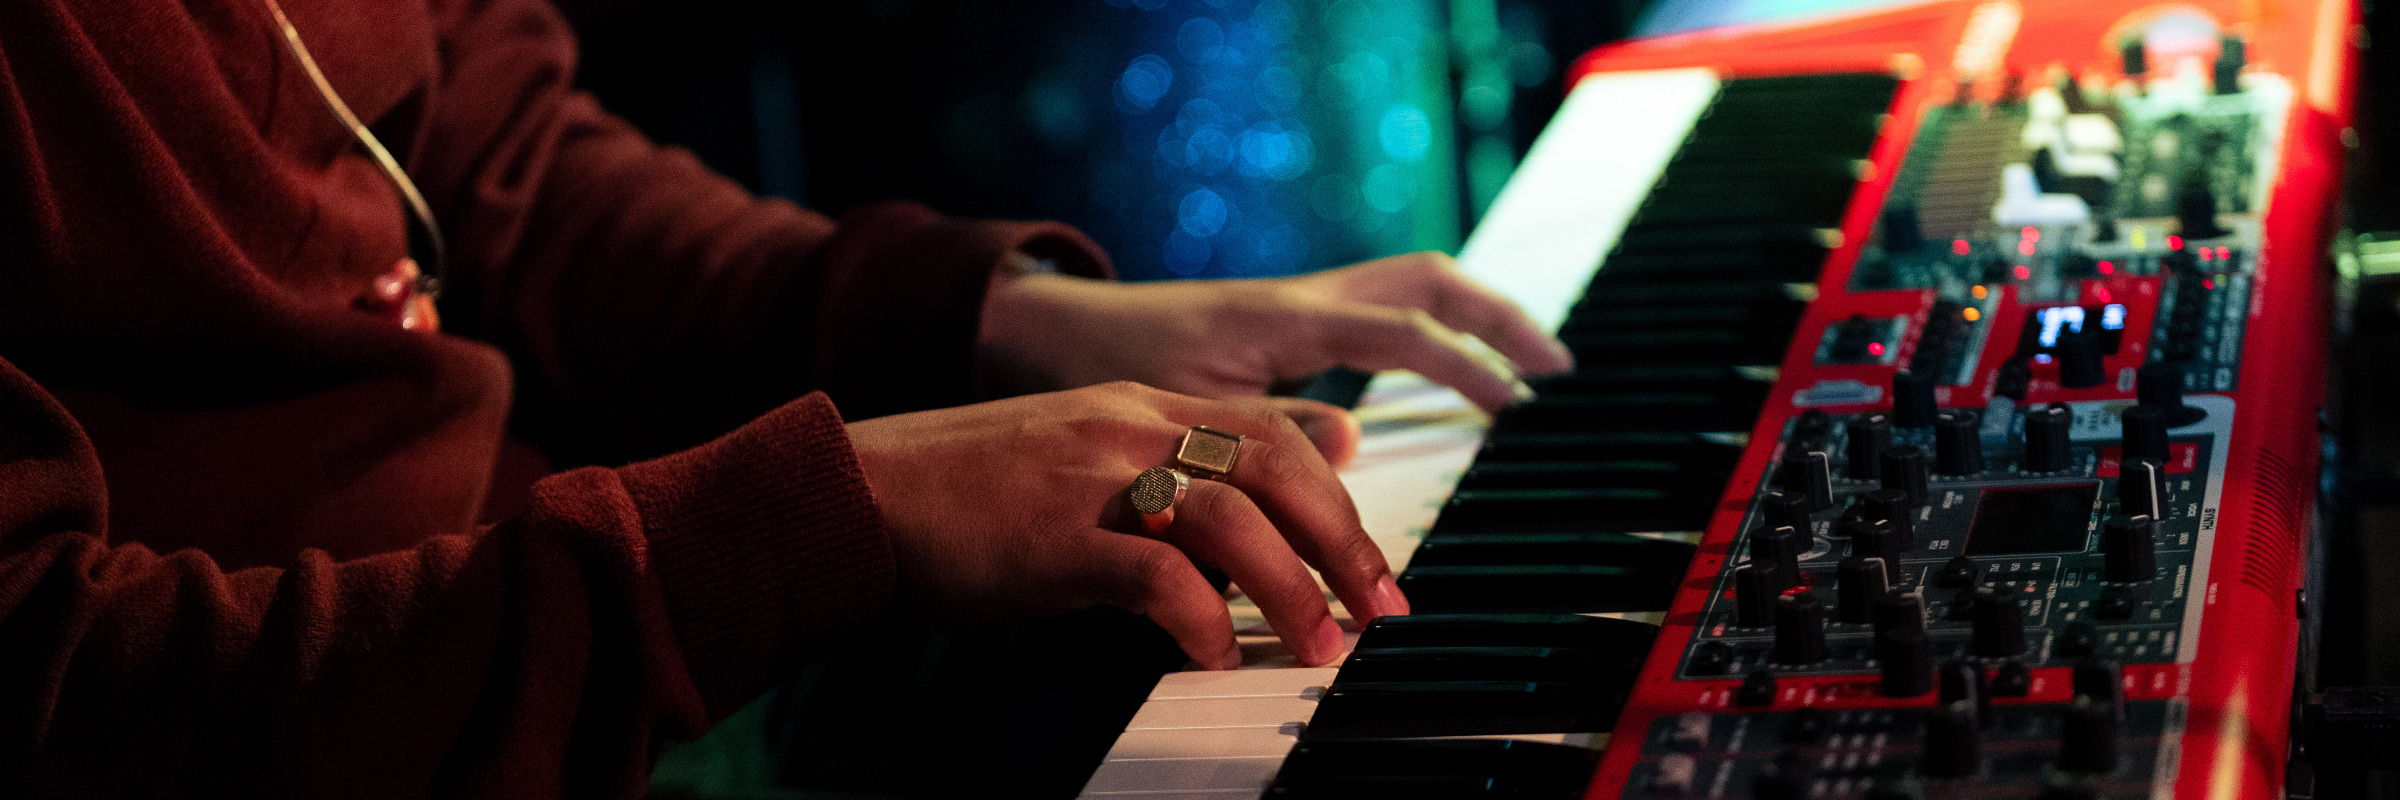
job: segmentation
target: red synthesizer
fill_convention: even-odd
[[[1086,796],[1272,797],[2281,798],[2295,690],[2329,329],[2326,270],[2356,61],[2349,2],[1995,2],[1935,3],[1806,25],[1712,30],[1601,47],[1575,62],[1567,101],[1460,256],[1466,268],[1527,305],[1578,354],[1578,372],[1536,383],[1539,398],[1495,415],[1400,574],[1417,614],[1370,625],[1339,669],[1168,677],[1086,789]]]

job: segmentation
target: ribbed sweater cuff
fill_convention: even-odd
[[[791,672],[811,639],[861,621],[888,606],[897,571],[887,533],[833,403],[820,392],[794,401],[705,446],[621,468],[618,475],[641,514],[649,543],[650,561],[693,680],[715,719],[724,717]]]

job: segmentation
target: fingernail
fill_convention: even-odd
[[[1550,351],[1560,362],[1569,365],[1568,369],[1572,368],[1574,357],[1571,349],[1555,338],[1545,339],[1545,344]]]
[[[1339,661],[1342,656],[1342,633],[1338,624],[1331,616],[1323,618],[1315,637],[1315,648],[1318,652],[1315,658],[1311,660],[1311,666],[1330,666]]]
[[[1375,616],[1394,616],[1407,615],[1410,611],[1409,603],[1396,584],[1396,580],[1388,575],[1380,579],[1375,591]]]
[[[1521,403],[1533,400],[1537,393],[1524,381],[1520,380],[1512,383],[1511,392],[1515,402]]]
[[[1221,656],[1217,669],[1226,670],[1232,670],[1239,669],[1243,662],[1243,655],[1238,642],[1228,641],[1225,652]]]

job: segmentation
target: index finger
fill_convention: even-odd
[[[1408,613],[1408,603],[1397,586],[1386,558],[1364,529],[1348,491],[1295,422],[1266,400],[1238,399],[1219,402],[1179,397],[1169,416],[1184,424],[1200,425],[1244,435],[1232,470],[1224,480],[1250,497],[1302,559],[1318,571],[1358,620]]]
[[[1344,280],[1344,293],[1348,299],[1420,308],[1451,329],[1473,334],[1516,363],[1525,375],[1548,375],[1572,370],[1573,355],[1554,337],[1542,330],[1520,306],[1457,269],[1455,260],[1437,251],[1396,256],[1379,262],[1368,262],[1358,280]]]

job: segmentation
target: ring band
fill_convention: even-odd
[[[1176,454],[1176,462],[1199,478],[1222,481],[1234,470],[1243,437],[1196,424],[1188,430]]]
[[[1165,467],[1154,467],[1145,470],[1137,476],[1128,488],[1128,497],[1135,511],[1140,515],[1143,528],[1152,535],[1162,533],[1173,521],[1175,507],[1187,492],[1190,479],[1184,473]]]

